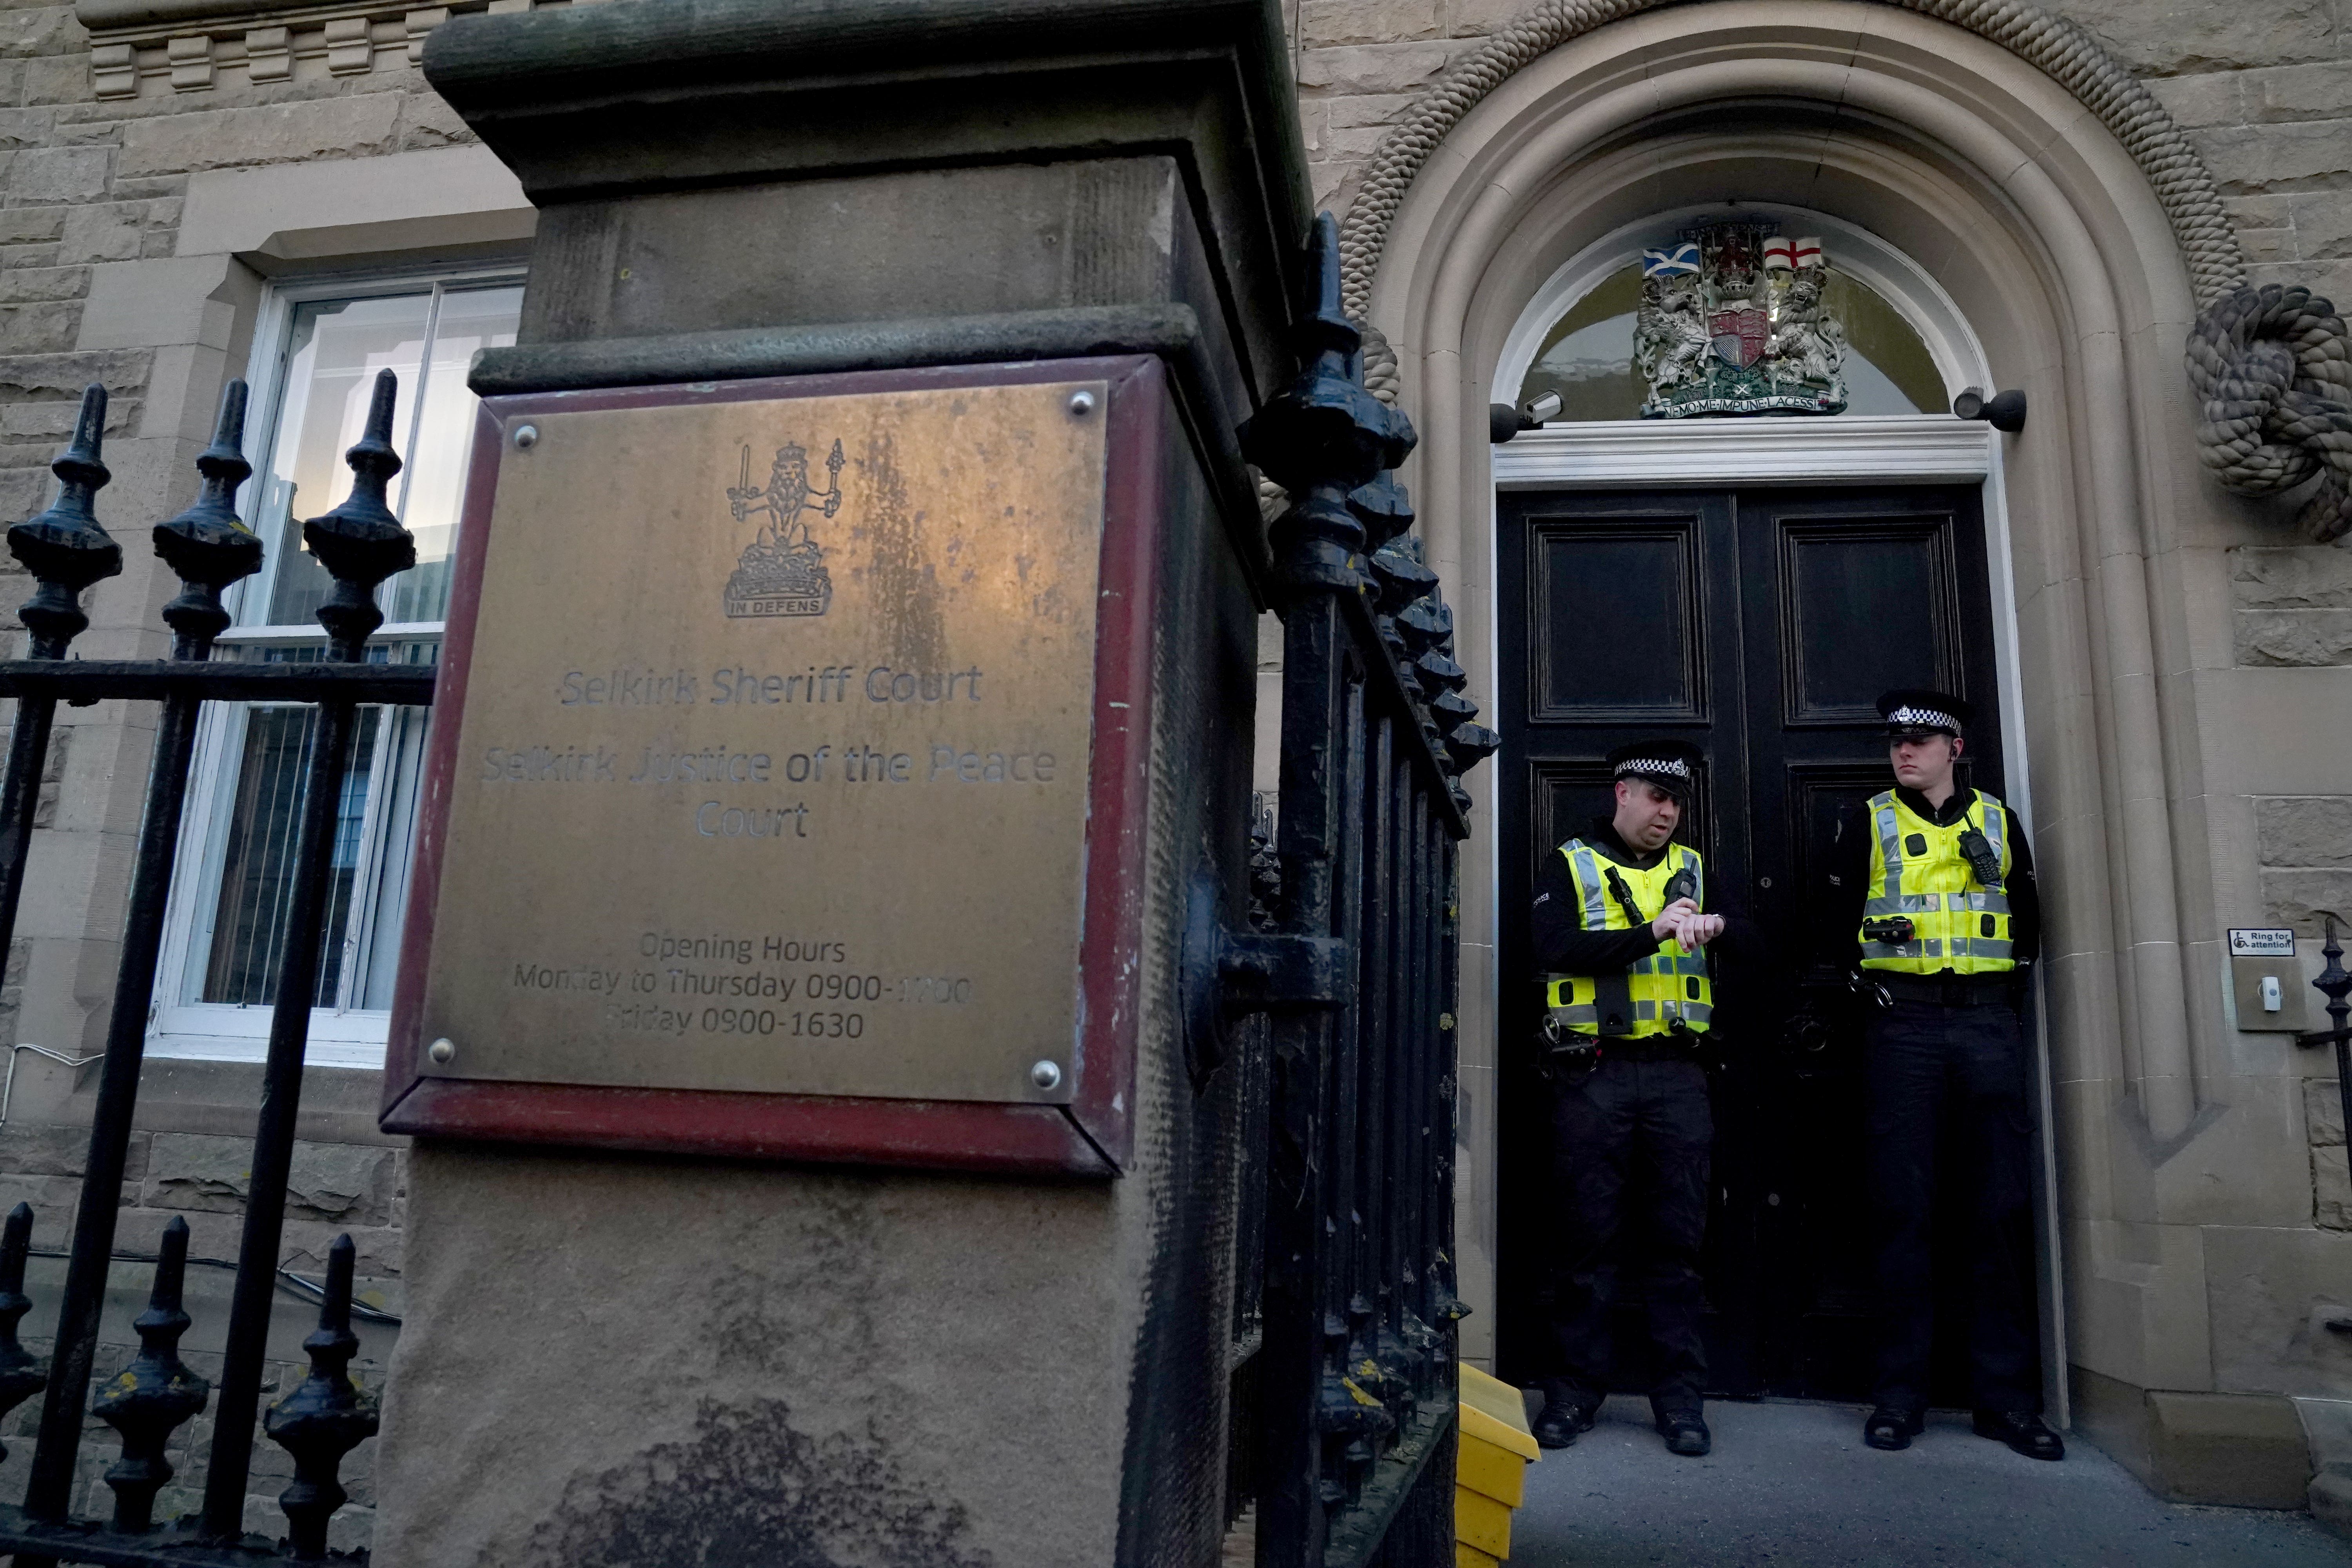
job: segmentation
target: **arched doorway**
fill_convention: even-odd
[[[2019,678],[2001,692],[2003,735],[2032,758],[2031,822],[2063,948],[2044,966],[2044,1032],[2056,1091],[2049,1123],[2065,1180],[2053,1197],[2067,1264],[2048,1292],[2050,1321],[2098,1330],[2095,1352],[2063,1357],[2135,1387],[2208,1387],[2211,1373],[2164,1323],[2203,1289],[2201,1266],[2149,1253],[2150,1234],[2130,1229],[2160,1165],[2165,1184],[2229,1181],[2227,1138],[2200,1139],[2227,1109],[2208,1098],[2231,1075],[2218,997],[2187,977],[2183,933],[2214,926],[2213,871],[2197,837],[2211,787],[2187,641],[2208,634],[2181,586],[2182,537],[2228,537],[2235,521],[2197,466],[2178,355],[2196,309],[2180,241],[2142,165],[2067,88],[1998,43],[1895,5],[1804,6],[1720,0],[1633,15],[1517,63],[1437,141],[1385,227],[1368,314],[1392,343],[1425,439],[1410,467],[1433,564],[1462,586],[1456,618],[1473,696],[1492,714],[1501,700],[1495,470],[1485,427],[1500,365],[1534,299],[1569,263],[1613,234],[1679,209],[1751,204],[1821,213],[1912,259],[1978,343],[1986,386],[2025,390],[2032,419],[1954,479],[1985,497],[1989,580],[2013,584],[2015,643],[1999,655]],[[1461,1222],[1465,1354],[1494,1354],[1504,993],[1502,880],[1498,858],[1465,867]],[[1664,441],[1655,460],[1671,468],[1704,443],[1773,447],[1781,421],[1736,420]],[[1496,855],[1498,771],[1472,787]],[[1839,460],[1863,468],[1874,460],[1865,441]],[[1872,438],[1891,450],[1914,437],[1883,431]]]
[[[1785,1018],[1801,985],[1838,983],[1820,947],[1831,835],[1838,817],[1887,782],[1873,700],[1887,685],[1936,686],[1977,701],[1988,721],[1973,738],[1970,781],[2030,810],[2021,737],[2001,732],[2018,672],[2000,667],[2014,616],[2005,551],[1991,548],[1985,483],[2000,459],[1992,431],[1946,413],[1953,394],[1988,374],[1980,347],[1947,296],[1909,258],[1857,226],[1807,208],[1746,204],[1654,214],[1594,242],[1545,281],[1506,341],[1493,387],[1496,403],[1559,396],[1561,414],[1493,453],[1497,708],[1505,763],[1496,786],[1497,908],[1526,909],[1540,858],[1608,807],[1606,752],[1624,741],[1670,735],[1699,749],[1702,774],[1682,837],[1707,855],[1715,907],[1751,917],[1760,948],[1719,963],[1714,1058],[1717,1134],[1707,1259],[1711,1370],[1717,1393],[1855,1399],[1866,1395],[1874,1323],[1860,1162],[1862,1042],[1853,1028],[1799,1049],[1783,1043]],[[1835,328],[1834,413],[1639,418],[1653,390],[1635,351],[1643,262],[1701,238],[1804,236],[1807,281]],[[1543,1370],[1549,1100],[1527,1055],[1505,1049],[1498,1057],[1496,1347],[1502,1374],[1529,1382]],[[1523,925],[1505,918],[1497,928],[1500,1039],[1530,1038],[1537,1020]],[[1963,1369],[1949,1352],[1937,1364],[1942,1401],[1965,1399]],[[1768,402],[1794,401],[1782,383],[1726,378]]]

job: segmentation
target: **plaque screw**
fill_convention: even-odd
[[[1048,1059],[1036,1062],[1030,1070],[1031,1079],[1037,1088],[1044,1090],[1050,1090],[1058,1087],[1062,1079],[1062,1071],[1057,1063]]]
[[[513,441],[516,448],[526,450],[535,446],[539,438],[539,432],[534,425],[525,424],[517,427],[513,434]]]
[[[1081,390],[1072,395],[1068,404],[1069,411],[1076,416],[1084,416],[1092,412],[1096,405],[1096,398],[1091,392]]]
[[[453,1041],[446,1037],[440,1037],[433,1041],[429,1047],[427,1054],[433,1061],[438,1064],[446,1064],[454,1058],[456,1048]]]

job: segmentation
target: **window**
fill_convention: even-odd
[[[1638,261],[1613,273],[1585,294],[1549,329],[1519,391],[1521,407],[1548,392],[1562,397],[1561,421],[1627,420],[1638,417],[1647,389],[1633,363],[1635,322],[1641,301],[1642,272]],[[1850,273],[1832,268],[1827,290],[1827,307],[1843,326],[1846,341],[1843,371],[1849,399],[1845,413],[1857,416],[1939,413],[1948,405],[1943,382],[1919,333],[1887,300]]]
[[[343,500],[352,481],[342,453],[360,437],[376,373],[389,367],[400,377],[393,438],[404,461],[390,500],[416,541],[417,564],[378,591],[387,623],[370,645],[373,659],[432,665],[438,656],[477,399],[465,384],[476,352],[514,342],[523,290],[511,273],[280,289],[267,301],[257,327],[247,447],[256,471],[239,500],[245,517],[269,547],[263,571],[236,588],[216,658],[299,661],[321,658],[326,637],[311,616],[331,581],[301,544],[301,522]],[[148,1046],[151,1056],[258,1060],[264,1053],[284,937],[300,795],[316,716],[308,706],[211,706],[199,744]],[[414,709],[362,708],[341,801],[309,1059],[360,1068],[381,1065],[413,847],[426,714]]]

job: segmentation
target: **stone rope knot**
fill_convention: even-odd
[[[2352,336],[2331,302],[2303,287],[2272,284],[2257,289],[2242,285],[2207,309],[2193,326],[2187,343],[2187,370],[2202,412],[2196,434],[2200,457],[2225,487],[2245,495],[2279,494],[2319,475],[2322,483],[2299,513],[2298,523],[2313,541],[2326,543],[2352,530]]]

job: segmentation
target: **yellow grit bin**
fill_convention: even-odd
[[[1542,1456],[1529,1428],[1519,1390],[1470,1366],[1459,1365],[1459,1436],[1455,1500],[1456,1568],[1488,1568],[1509,1556],[1511,1516],[1524,1496],[1524,1468]]]

